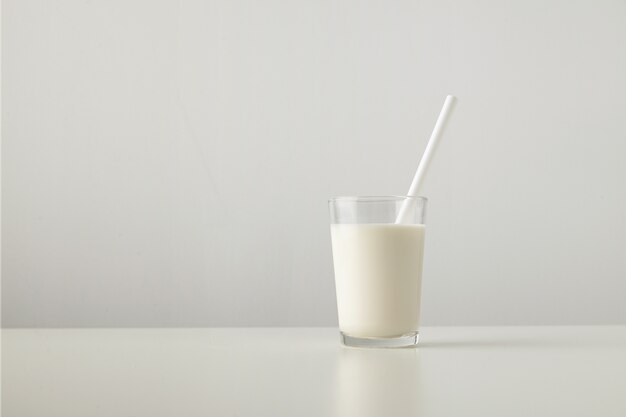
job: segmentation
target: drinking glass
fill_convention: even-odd
[[[345,345],[361,347],[407,347],[417,345],[419,335],[421,283],[425,229],[424,219],[427,199],[423,197],[401,196],[359,196],[355,197],[336,197],[329,200],[332,245],[339,327],[342,341]]]

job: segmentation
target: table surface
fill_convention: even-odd
[[[415,349],[359,349],[340,346],[336,328],[209,328],[187,329],[2,329],[2,417],[70,416],[360,416],[626,416],[626,326],[564,327],[442,327],[422,329],[420,345]]]

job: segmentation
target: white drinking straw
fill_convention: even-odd
[[[426,174],[429,165],[432,159],[437,146],[442,136],[445,127],[455,103],[456,97],[448,95],[445,100],[444,104],[432,132],[423,155],[420,161],[416,172],[408,192],[407,196],[417,197]],[[396,224],[408,223],[408,213],[413,199],[405,199],[401,206],[396,220]]]

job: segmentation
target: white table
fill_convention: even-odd
[[[2,417],[227,416],[509,416],[626,416],[626,326],[590,327],[444,327],[423,329],[419,349],[369,350],[341,347],[335,328],[143,329],[2,329]]]

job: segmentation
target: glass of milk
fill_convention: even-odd
[[[344,345],[363,347],[404,347],[415,346],[418,342],[420,314],[420,299],[425,229],[424,218],[427,199],[423,197],[391,196],[371,197],[337,197],[329,200],[333,257],[340,333]],[[399,217],[402,208],[403,215]]]

